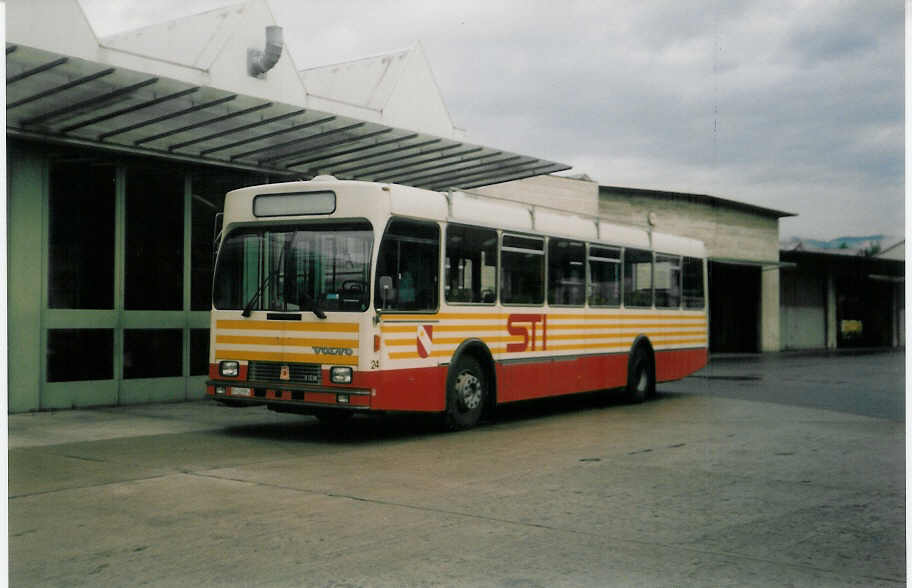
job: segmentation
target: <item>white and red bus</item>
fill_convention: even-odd
[[[214,276],[208,396],[233,406],[265,405],[274,411],[310,414],[335,422],[360,411],[409,411],[442,413],[449,428],[470,428],[496,404],[597,390],[624,389],[635,402],[654,394],[656,382],[680,379],[706,365],[708,337],[705,253],[700,241],[610,224],[599,219],[462,192],[440,193],[397,185],[341,180],[322,175],[313,180],[236,189],[226,196],[223,227]]]

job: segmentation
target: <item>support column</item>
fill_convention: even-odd
[[[834,277],[831,270],[828,269],[826,280],[826,343],[827,349],[837,349],[837,335],[838,331],[837,318],[837,301],[835,283]]]
[[[48,178],[48,164],[44,157],[30,150],[10,148],[7,169],[9,175],[7,252],[8,296],[8,410],[14,413],[41,409],[42,353],[42,317],[44,278],[45,226],[43,216],[47,200]]]
[[[781,350],[780,325],[780,286],[779,282],[780,272],[778,267],[769,267],[761,270],[761,301],[760,324],[760,348],[762,352],[776,352]]]

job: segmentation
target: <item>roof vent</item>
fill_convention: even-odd
[[[266,26],[266,42],[265,49],[261,51],[257,49],[248,49],[248,72],[252,77],[256,77],[261,79],[265,78],[265,73],[272,69],[278,61],[281,55],[283,48],[283,30],[281,26]]]
[[[313,177],[311,181],[323,182],[330,181],[338,181],[336,177],[332,175],[318,175],[314,177]]]

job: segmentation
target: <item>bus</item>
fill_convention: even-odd
[[[253,186],[227,193],[214,271],[207,397],[234,407],[264,405],[274,411],[314,415],[324,422],[341,423],[353,414],[396,411],[440,413],[448,429],[468,429],[498,405],[531,399],[593,391],[621,390],[635,403],[654,395],[656,383],[683,378],[707,364],[708,333],[705,247],[700,241],[606,222],[602,219],[460,191],[441,193],[401,185],[344,180],[320,175],[311,180]]]

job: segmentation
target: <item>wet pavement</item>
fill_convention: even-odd
[[[376,586],[895,586],[905,585],[905,434],[901,411],[903,390],[896,377],[905,367],[896,355],[776,357],[724,359],[682,382],[660,385],[657,399],[634,406],[593,394],[502,408],[496,419],[468,432],[440,434],[433,419],[406,416],[355,418],[345,431],[326,430],[312,418],[273,414],[261,408],[231,409],[203,402],[14,415],[9,416],[9,515],[10,581],[13,586],[137,585]]]

